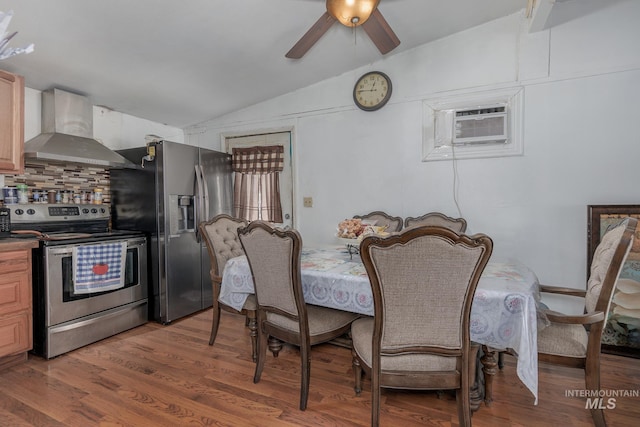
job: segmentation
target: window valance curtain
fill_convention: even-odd
[[[282,171],[284,166],[284,148],[280,145],[272,146],[258,146],[243,148],[233,148],[232,153],[233,158],[232,163],[233,171],[236,172],[254,174],[264,174]]]

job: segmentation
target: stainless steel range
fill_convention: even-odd
[[[41,244],[33,252],[33,352],[48,359],[145,323],[148,319],[148,295],[147,240],[145,235],[137,231],[109,230],[110,205],[58,204],[10,205],[12,237],[19,238],[36,234]]]

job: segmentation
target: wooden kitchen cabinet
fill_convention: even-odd
[[[15,241],[4,239],[0,244],[0,369],[16,364],[27,359],[27,353],[32,347],[33,340],[32,327],[32,248],[37,247],[39,243],[35,240]]]
[[[24,170],[23,154],[24,146],[24,77],[0,70],[0,173],[10,173],[21,174]]]

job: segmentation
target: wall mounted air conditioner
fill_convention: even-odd
[[[507,106],[504,104],[499,104],[474,108],[456,109],[453,116],[453,136],[452,141],[453,145],[470,144],[506,143],[508,139],[508,123]]]
[[[521,86],[473,92],[459,93],[449,96],[423,100],[423,161],[514,156],[523,155],[523,130],[524,90]]]

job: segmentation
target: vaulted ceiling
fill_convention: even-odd
[[[55,87],[89,96],[94,105],[102,105],[117,111],[178,127],[198,123],[372,63],[383,57],[360,27],[353,29],[335,23],[302,59],[287,59],[284,55],[325,11],[325,0],[193,0],[178,2],[174,0],[116,0],[102,1],[80,0],[0,0],[0,12],[14,11],[8,32],[19,31],[10,43],[13,48],[35,43],[34,53],[13,56],[0,62],[0,68],[24,75],[27,86],[40,91]],[[402,43],[385,57],[387,57],[497,18],[525,10],[528,0],[381,0],[379,9]]]

